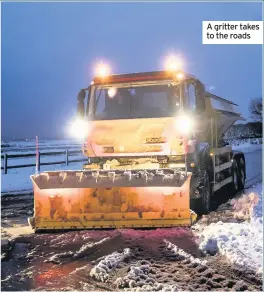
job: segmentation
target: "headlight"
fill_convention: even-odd
[[[176,128],[178,132],[182,134],[186,134],[190,133],[191,130],[192,132],[193,126],[193,121],[190,117],[186,116],[180,116],[176,118],[175,123]]]
[[[81,119],[76,119],[70,126],[70,135],[78,139],[83,139],[87,136],[90,129],[88,121]]]

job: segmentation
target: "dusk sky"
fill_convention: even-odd
[[[113,67],[113,73],[122,73],[157,70],[161,70],[163,57],[172,52],[184,56],[186,71],[196,76],[209,87],[214,88],[212,92],[237,103],[242,114],[248,119],[248,102],[253,97],[260,97],[262,90],[262,72],[261,45],[202,45],[202,21],[209,20],[224,21],[228,20],[239,21],[262,20],[261,3],[189,3],[83,3],[4,3],[2,5],[2,122],[2,137],[32,138],[37,134],[41,139],[66,137],[66,125],[76,114],[76,97],[79,91],[90,83],[93,76],[96,60],[107,60]]]

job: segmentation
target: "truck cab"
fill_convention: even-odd
[[[163,156],[180,155],[184,154],[183,136],[188,137],[199,136],[199,128],[204,127],[205,120],[201,119],[206,107],[205,92],[203,84],[191,75],[187,75],[183,72],[171,73],[164,71],[151,72],[117,75],[113,75],[103,79],[96,76],[88,89],[88,95],[85,113],[85,118],[87,121],[87,135],[86,146],[84,150],[84,154],[90,157],[141,156]]]

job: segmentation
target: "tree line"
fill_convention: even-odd
[[[257,138],[262,137],[263,127],[263,102],[261,97],[257,98],[254,98],[250,100],[249,107],[250,117],[252,121],[245,124],[236,124],[231,127],[225,134],[226,139],[227,138]]]

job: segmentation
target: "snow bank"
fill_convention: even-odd
[[[199,244],[200,249],[210,254],[214,254],[218,252],[225,256],[233,263],[239,266],[247,267],[256,272],[262,273],[262,268],[263,256],[262,252],[263,244],[263,234],[259,228],[258,234],[249,223],[245,223],[241,224],[237,223],[223,223],[221,222],[213,223],[207,227],[202,233],[200,245]]]
[[[125,248],[122,253],[115,252],[103,258],[96,266],[92,268],[90,272],[90,276],[102,282],[104,282],[108,279],[109,275],[110,272],[117,267],[118,267],[121,262],[128,258],[129,258],[131,253],[129,248]]]
[[[241,197],[240,198],[231,200],[231,205],[233,206],[234,210],[234,218],[248,220],[255,218],[254,214],[257,210],[262,212],[261,206],[258,202],[260,198],[259,197],[256,193],[253,192],[247,195],[245,194]]]
[[[258,184],[250,190],[252,192],[250,193],[255,192],[256,195],[257,193],[258,199],[257,204],[254,205],[252,210],[252,214],[251,221],[259,221],[262,225],[263,223],[263,187],[262,183],[260,183]]]
[[[212,223],[203,230],[201,234],[199,246],[201,250],[207,253],[212,254],[219,252],[224,255],[233,263],[239,266],[246,267],[258,273],[262,273],[263,269],[263,227],[262,204],[262,184],[259,184],[252,189],[248,191],[246,195],[239,199],[232,201],[233,205],[235,208],[235,216],[238,216],[243,219],[249,219],[241,223],[224,223],[220,221],[216,223]]]

